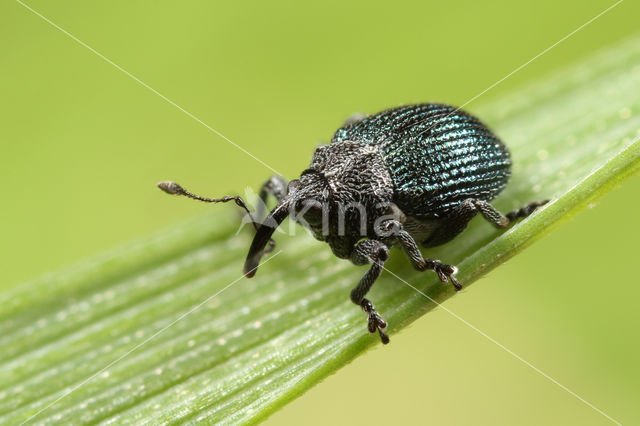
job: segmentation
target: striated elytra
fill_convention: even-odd
[[[472,115],[448,105],[438,104],[419,104],[392,108],[370,116],[349,119],[334,135],[330,144],[319,146],[315,151],[310,164],[298,178],[287,183],[282,177],[273,176],[260,188],[261,207],[273,195],[278,203],[259,226],[240,196],[206,198],[190,193],[174,182],[162,182],[157,185],[166,192],[212,203],[233,201],[247,212],[257,231],[250,248],[244,267],[245,276],[251,277],[256,273],[260,258],[274,247],[273,233],[286,217],[290,217],[311,231],[314,237],[327,243],[337,257],[351,260],[356,265],[370,264],[369,268],[351,293],[351,300],[367,313],[368,332],[378,332],[383,343],[390,342],[385,330],[387,324],[365,296],[382,271],[391,246],[402,246],[414,268],[421,271],[434,270],[442,282],[451,282],[458,291],[462,287],[454,276],[458,269],[435,259],[425,259],[418,248],[418,243],[425,247],[438,246],[451,240],[463,231],[471,219],[479,213],[497,228],[505,228],[519,218],[526,217],[546,201],[532,202],[520,209],[503,215],[489,203],[504,189],[509,179],[511,162],[507,148],[485,125]]]

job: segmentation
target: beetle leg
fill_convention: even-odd
[[[434,247],[445,243],[451,240],[463,231],[471,219],[479,213],[489,222],[497,228],[505,228],[509,226],[516,220],[528,216],[538,207],[546,204],[549,200],[538,201],[532,202],[522,208],[503,215],[488,202],[474,199],[466,199],[458,205],[454,207],[450,213],[443,221],[439,228],[437,228],[430,237],[421,243],[426,247]]]
[[[273,175],[262,185],[259,194],[259,201],[256,207],[256,216],[257,220],[262,221],[266,210],[266,205],[269,195],[272,195],[279,203],[286,196],[287,190],[287,182],[282,176]],[[265,253],[271,252],[275,247],[275,240],[270,239],[267,248],[265,249]]]
[[[512,222],[518,219],[527,217],[535,211],[539,207],[549,202],[551,200],[547,199],[545,200],[532,202],[517,210],[509,212],[505,215],[508,220]]]
[[[465,200],[464,204],[472,204],[473,207],[469,206],[469,208],[473,208],[480,212],[485,219],[498,228],[505,228],[518,219],[527,217],[538,207],[546,204],[550,200],[536,201],[532,202],[521,208],[510,212],[504,215],[489,203],[484,201],[469,199],[471,200]]]
[[[260,187],[260,191],[257,196],[260,197],[260,201],[256,207],[256,216],[258,220],[262,220],[265,212],[269,195],[272,195],[279,203],[287,194],[287,181],[281,176],[273,175]]]
[[[272,195],[279,203],[286,196],[287,190],[287,182],[282,176],[273,175],[262,185],[259,194],[260,202],[256,209],[256,216],[259,220],[263,219],[265,213],[266,205],[269,195]]]
[[[457,267],[443,263],[439,260],[435,259],[425,259],[419,249],[413,237],[406,231],[402,229],[402,225],[397,220],[390,220],[383,224],[387,232],[390,232],[397,242],[399,242],[407,254],[414,268],[420,271],[433,270],[442,282],[446,282],[450,281],[457,291],[461,290],[462,286],[454,276],[457,272]]]
[[[352,290],[350,296],[353,303],[359,305],[367,315],[368,319],[368,329],[370,333],[375,333],[377,329],[383,344],[389,343],[389,338],[383,331],[387,325],[386,321],[380,316],[374,308],[372,303],[364,297],[368,292],[382,271],[384,263],[388,258],[389,251],[386,245],[379,241],[375,240],[364,240],[356,245],[351,255],[351,261],[357,265],[363,265],[368,263],[372,263],[372,265],[359,282],[357,286]]]

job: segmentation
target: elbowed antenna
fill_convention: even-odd
[[[180,185],[172,181],[163,181],[157,183],[157,187],[169,194],[174,195],[181,195],[200,201],[210,203],[218,203],[220,202],[225,203],[231,201],[235,201],[235,203],[246,211],[250,216],[250,211],[240,196],[227,196],[220,198],[208,198],[197,195],[190,192],[185,189]]]
[[[157,187],[169,194],[174,195],[180,195],[203,202],[214,203],[234,201],[236,205],[237,205],[246,211],[256,231],[259,229],[258,225],[243,199],[239,196],[227,196],[220,198],[207,198],[192,193],[186,190],[180,185],[172,181],[163,181],[157,183]],[[266,242],[269,244],[269,252],[275,247],[275,242],[270,239]]]
[[[272,235],[278,227],[289,214],[289,202],[287,198],[274,208],[258,229],[250,247],[244,266],[243,271],[246,277],[251,279],[255,274],[260,260],[265,251],[265,247],[270,240]]]

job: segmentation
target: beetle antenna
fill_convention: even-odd
[[[256,231],[260,230],[259,229],[258,225],[243,199],[239,196],[227,196],[220,198],[206,198],[190,192],[185,189],[180,185],[171,181],[164,181],[157,183],[158,188],[171,195],[181,195],[196,200],[208,203],[225,203],[230,201],[234,201],[236,205],[237,205],[246,211]],[[271,239],[268,240],[269,247],[266,251],[271,251],[275,246],[275,241]]]

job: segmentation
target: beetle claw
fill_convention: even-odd
[[[438,261],[438,263],[434,268],[434,270],[437,274],[441,282],[445,283],[450,281],[454,287],[456,291],[460,291],[462,288],[462,286],[458,280],[454,276],[458,271],[457,267],[451,265],[443,264]]]
[[[462,289],[462,285],[460,283],[455,277],[451,276],[449,276],[449,278],[456,291],[460,291]]]

